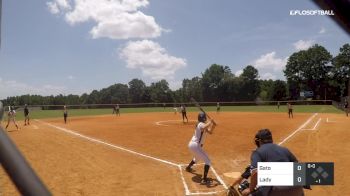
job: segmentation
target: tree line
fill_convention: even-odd
[[[316,44],[306,50],[302,50],[294,53],[290,56],[287,62],[286,67],[283,71],[287,81],[279,80],[260,80],[258,70],[251,65],[247,65],[243,70],[242,74],[237,76],[233,74],[229,66],[214,64],[210,66],[199,76],[183,79],[182,83],[182,87],[176,90],[170,90],[168,82],[164,79],[147,85],[140,79],[134,78],[126,84],[117,83],[100,90],[94,90],[89,94],[85,93],[81,95],[58,95],[54,96],[28,95],[9,97],[3,100],[5,105],[57,105],[104,104],[153,103],[176,103],[189,102],[191,96],[198,101],[213,102],[244,101],[254,101],[258,100],[271,101],[279,101],[300,99],[300,91],[314,91],[313,99],[327,99],[338,100],[343,96],[348,96],[350,81],[350,44],[345,44],[341,47],[338,55],[334,57],[322,46]]]

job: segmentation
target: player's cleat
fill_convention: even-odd
[[[188,172],[192,172],[194,170],[190,167],[186,167],[186,169],[184,169]]]
[[[202,185],[206,185],[211,184],[212,180],[208,178],[203,178],[200,183]]]

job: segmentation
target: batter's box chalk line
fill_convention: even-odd
[[[228,188],[224,181],[221,178],[217,173],[214,168],[214,167],[211,166],[210,168],[213,173],[214,174],[216,178],[219,182],[224,188],[223,190],[213,191],[206,192],[202,192],[198,191],[192,192],[189,190],[188,185],[184,177],[184,172],[183,174],[184,168],[182,168],[187,166],[187,164],[179,164],[179,169],[181,177],[185,190],[185,194],[188,195],[212,195],[217,194],[222,192],[227,191]],[[195,164],[198,165],[204,165],[204,163],[199,163],[201,164]]]
[[[126,152],[149,159],[163,163],[167,164],[168,165],[177,167],[180,171],[180,176],[184,186],[186,196],[187,195],[211,195],[219,193],[227,190],[228,188],[226,184],[224,182],[216,172],[214,168],[215,167],[211,167],[211,171],[213,172],[217,179],[223,186],[225,188],[224,190],[208,192],[190,192],[187,184],[184,179],[183,170],[182,166],[186,164],[177,164],[170,161],[165,160],[148,155],[131,150],[128,149],[124,147],[118,146],[107,142],[97,139],[78,133],[75,131],[61,127],[54,125],[50,123],[39,120],[34,120],[38,122],[54,128],[58,130],[82,139],[84,139],[88,141],[106,146],[114,149],[119,150]]]

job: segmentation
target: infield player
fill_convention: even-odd
[[[181,111],[182,115],[183,123],[185,123],[185,119],[184,121],[185,117],[187,122],[188,122],[187,114],[185,105],[181,105]]]
[[[289,101],[287,104],[288,110],[288,114],[289,118],[292,117],[293,119],[293,107],[291,103]]]
[[[24,111],[24,115],[25,119],[24,123],[25,122],[24,126],[29,125],[29,110],[27,104],[25,104]]]
[[[64,105],[63,111],[64,117],[64,121],[66,125],[68,114],[68,113],[66,105]]]
[[[189,149],[193,155],[194,157],[186,168],[186,171],[190,172],[192,171],[192,167],[197,161],[201,160],[205,162],[204,169],[203,177],[201,181],[201,184],[206,184],[210,183],[210,181],[207,177],[211,162],[208,156],[204,150],[202,148],[203,146],[204,136],[206,132],[210,134],[212,134],[214,129],[215,129],[215,122],[211,119],[208,123],[207,121],[206,114],[202,112],[198,114],[198,122],[196,126],[194,134],[190,141],[188,145]]]
[[[7,129],[11,121],[14,123],[17,129],[18,130],[19,130],[19,126],[17,124],[15,120],[15,117],[16,113],[14,107],[9,106],[8,117],[8,121],[6,126],[6,130]]]

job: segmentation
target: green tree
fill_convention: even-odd
[[[272,85],[268,94],[269,94],[269,99],[271,100],[278,101],[285,100],[287,97],[287,86],[286,82],[285,82],[281,80],[275,80]]]
[[[330,69],[329,64],[333,56],[322,46],[316,44],[307,50],[300,51],[292,54],[289,58],[284,73],[288,81],[293,82],[293,85],[289,85],[289,87],[295,88],[295,83],[299,84],[298,89],[303,90],[312,90],[317,98],[323,97],[329,78],[329,74]],[[290,92],[294,90],[289,89]]]
[[[233,77],[233,75],[229,67],[216,64],[213,64],[207,69],[205,71],[202,75],[201,85],[202,87],[203,97],[204,101],[219,101],[225,98],[225,91],[226,93],[228,87],[227,84]]]
[[[259,81],[258,82],[259,77],[258,70],[252,66],[250,65],[249,65],[243,69],[243,73],[239,76],[242,80],[242,84],[240,89],[240,93],[238,94],[239,98],[239,100],[246,101],[251,101],[255,100],[258,96],[260,92],[260,88]]]
[[[145,84],[142,80],[138,79],[133,79],[128,83],[129,85],[129,92],[130,98],[132,103],[139,103],[144,101],[142,100],[146,89],[146,85]]]
[[[274,83],[274,81],[270,79],[268,80],[259,80],[260,87],[260,91],[259,96],[262,100],[266,100],[264,101],[270,100],[271,97],[270,92],[271,94],[271,89]]]
[[[167,81],[163,79],[163,80],[156,82],[151,84],[149,88],[150,92],[150,95],[152,102],[161,103],[169,102],[173,102],[173,97],[172,92],[169,87],[169,85]]]
[[[200,101],[202,101],[203,100],[202,93],[201,79],[198,77],[194,77],[191,79],[184,79],[182,83],[182,87],[181,90],[182,94],[181,95],[182,99],[179,101],[184,102],[188,102],[192,96],[195,100]]]
[[[347,43],[342,46],[339,53],[333,60],[334,68],[334,72],[335,80],[338,81],[338,84],[341,90],[341,95],[339,96],[350,96],[350,44]]]

